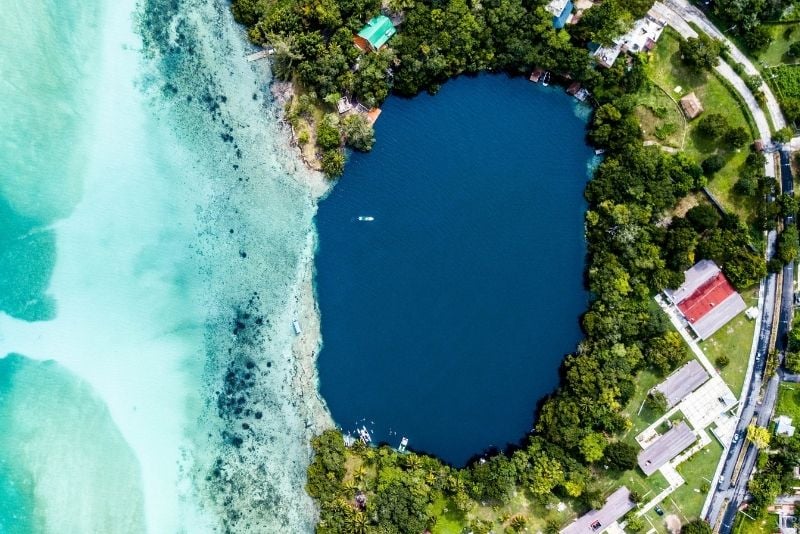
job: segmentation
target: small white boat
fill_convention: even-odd
[[[549,71],[548,71],[544,73],[542,80],[542,85],[546,87],[547,86],[549,85],[550,80],[550,76],[551,76]]]
[[[358,219],[359,221],[363,221],[370,222],[375,220],[373,216],[359,216]]]
[[[299,322],[296,318],[292,323],[293,328],[296,335],[300,335],[302,332]]]

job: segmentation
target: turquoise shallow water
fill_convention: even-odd
[[[73,533],[206,532],[310,532],[315,511],[303,490],[309,438],[320,403],[292,386],[296,373],[290,317],[300,316],[295,298],[312,244],[314,203],[297,178],[302,177],[267,92],[268,68],[245,62],[246,46],[225,5],[210,1],[39,2],[34,6],[15,0],[3,0],[0,99],[9,104],[0,118],[0,358],[0,488],[0,531]]]
[[[376,126],[377,145],[370,155],[355,154],[330,196],[321,203],[317,219],[320,240],[317,261],[317,288],[322,318],[323,347],[319,359],[321,390],[337,423],[349,432],[365,424],[375,438],[396,446],[404,435],[412,446],[459,465],[485,449],[517,442],[531,427],[536,403],[556,387],[558,365],[580,340],[579,317],[586,307],[583,273],[585,248],[583,232],[584,190],[591,150],[583,141],[586,123],[574,101],[557,88],[546,89],[519,78],[486,75],[450,80],[434,98],[424,94],[412,100],[390,98]],[[359,215],[374,216],[374,222],[358,222]]]

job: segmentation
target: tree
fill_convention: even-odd
[[[711,139],[716,139],[724,136],[729,131],[729,125],[726,117],[718,113],[711,113],[706,115],[700,120],[697,128],[699,133],[704,136]]]
[[[338,118],[335,114],[331,113],[324,116],[317,126],[317,130],[316,134],[317,144],[321,149],[328,151],[339,147],[341,143],[340,133],[337,126]]]
[[[750,424],[747,428],[747,439],[753,443],[758,449],[763,449],[769,446],[770,440],[770,434],[767,428],[758,426],[754,424]]]
[[[723,168],[726,162],[725,158],[720,154],[714,154],[703,160],[701,166],[705,175],[710,177]]]
[[[362,114],[350,114],[341,122],[347,145],[352,147],[357,150],[365,152],[370,151],[374,143],[374,132],[373,128]]]
[[[675,368],[685,358],[685,348],[682,340],[677,332],[672,331],[651,340],[649,348],[646,351],[646,359],[655,369],[659,374],[663,375]]]
[[[613,469],[623,471],[633,469],[637,464],[638,449],[634,446],[627,443],[618,441],[610,443],[605,449],[605,462]]]
[[[602,458],[607,441],[603,435],[599,433],[594,432],[589,434],[588,434],[581,440],[580,447],[581,452],[588,463],[596,462]]]
[[[685,63],[696,70],[710,70],[719,64],[719,56],[723,48],[720,42],[701,32],[697,38],[690,38],[680,42],[680,51]]]
[[[409,480],[403,479],[393,479],[384,488],[379,491],[374,500],[374,504],[378,525],[384,532],[402,534],[417,534],[424,531],[432,521],[427,512],[429,501],[428,496],[419,491],[418,487]]]
[[[724,355],[719,355],[715,360],[715,364],[716,364],[718,368],[722,369],[726,367],[730,364],[730,360],[728,356]]]
[[[734,192],[740,195],[745,196],[753,196],[756,192],[758,187],[758,183],[756,179],[749,175],[742,175],[736,182],[734,185]]]
[[[800,373],[800,353],[796,352],[787,352],[785,360],[785,366],[788,371],[792,373],[796,374]]]
[[[735,148],[741,148],[748,144],[750,140],[750,135],[744,127],[739,126],[739,127],[730,128],[724,135],[724,141],[731,146]]]
[[[667,408],[667,401],[665,396],[662,392],[658,391],[652,391],[647,397],[645,401],[645,407],[660,414],[666,412]]]
[[[322,171],[326,174],[327,177],[332,178],[338,177],[342,175],[344,171],[345,160],[343,152],[339,149],[333,149],[325,152],[322,157],[321,162]]]
[[[776,257],[781,260],[784,264],[788,264],[798,258],[798,252],[800,252],[800,236],[798,236],[798,230],[796,225],[788,225],[779,235],[778,240]]]
[[[681,534],[711,534],[712,530],[710,526],[706,522],[701,519],[694,519],[681,527]]]
[[[786,126],[776,131],[773,135],[773,139],[778,142],[782,143],[786,143],[792,140],[794,132],[790,127]]]
[[[692,225],[695,230],[699,232],[715,228],[719,225],[721,218],[716,208],[709,204],[701,204],[690,208],[686,214],[686,218]]]
[[[787,53],[790,57],[794,57],[795,58],[800,57],[800,41],[796,41],[789,46]]]

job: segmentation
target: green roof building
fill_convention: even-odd
[[[355,42],[358,47],[365,51],[369,50],[376,51],[383,47],[386,43],[397,31],[389,18],[383,15],[379,15],[371,19],[363,29],[359,32],[355,38]]]

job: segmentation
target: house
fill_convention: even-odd
[[[635,21],[632,28],[625,34],[615,39],[611,45],[598,47],[592,52],[600,65],[609,68],[613,65],[619,55],[626,52],[637,53],[644,51],[648,52],[653,49],[656,43],[662,34],[667,21],[662,14],[653,6],[644,18]]]
[[[704,111],[701,103],[695,93],[693,91],[680,99],[680,105],[688,119],[694,119]]]
[[[396,32],[396,30],[392,22],[387,16],[380,15],[371,19],[354,38],[355,45],[364,52],[371,51],[377,51],[381,49]]]
[[[637,506],[632,502],[630,492],[624,485],[610,495],[601,509],[591,511],[578,518],[572,523],[560,531],[560,534],[600,534],[613,525],[627,513]]]
[[[694,333],[702,340],[707,339],[736,316],[748,307],[742,298],[731,285],[718,266],[712,260],[702,260],[685,272],[685,282],[676,290],[665,290],[666,297],[675,305],[686,320]]]
[[[572,0],[552,0],[544,7],[553,17],[552,23],[555,29],[559,29],[563,28],[569,20],[573,7]]]
[[[638,465],[647,477],[651,475],[695,442],[697,438],[695,434],[683,420],[653,442],[645,449],[638,454]]]
[[[794,436],[795,428],[792,424],[792,418],[784,415],[775,418],[776,427],[775,434],[779,436],[785,436],[789,437]]]
[[[661,392],[664,396],[666,400],[668,409],[676,405],[687,396],[708,380],[709,376],[703,367],[697,361],[693,359],[679,369],[674,372],[665,380],[652,389]]]

